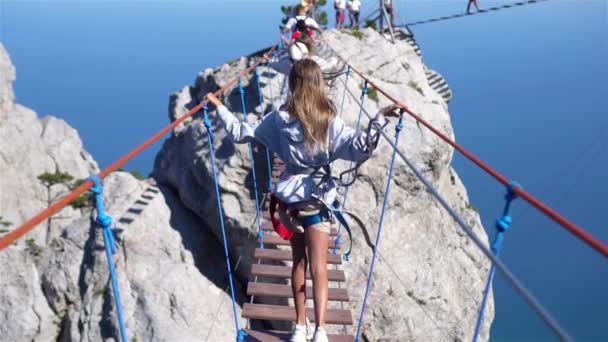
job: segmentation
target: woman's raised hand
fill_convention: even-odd
[[[205,96],[208,101],[209,102],[215,106],[218,107],[223,105],[223,103],[211,92]]]
[[[401,116],[401,112],[402,106],[395,104],[382,108],[380,111],[385,117],[394,117],[398,118]]]

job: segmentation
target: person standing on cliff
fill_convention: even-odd
[[[285,170],[273,190],[273,195],[288,209],[279,209],[279,220],[293,232],[291,240],[293,267],[291,281],[296,314],[296,325],[290,338],[290,342],[306,342],[311,336],[313,342],[327,342],[328,338],[323,327],[326,321],[328,294],[327,255],[331,226],[327,204],[333,202],[337,194],[337,181],[329,177],[319,178],[321,170],[329,167],[330,163],[338,159],[361,163],[371,156],[386,122],[385,116],[396,116],[396,106],[386,107],[371,120],[368,129],[357,131],[347,126],[336,114],[335,107],[327,95],[325,81],[319,65],[312,60],[306,58],[294,63],[288,79],[291,94],[283,106],[267,115],[257,124],[240,121],[211,92],[205,96],[208,102],[216,106],[219,119],[223,122],[227,134],[234,143],[244,144],[255,140],[266,146],[285,163]],[[306,270],[309,264],[312,281],[315,322],[314,332],[309,326],[306,314]]]
[[[339,29],[343,28],[344,26],[345,19],[346,15],[346,6],[347,8],[346,0],[335,0],[334,5],[334,6],[336,13],[336,28]]]
[[[394,20],[395,14],[395,9],[394,9],[392,0],[384,0],[384,7],[386,11],[386,12],[389,16],[390,20],[390,26],[393,27],[395,26]]]
[[[472,3],[473,4],[476,8],[477,12],[481,11],[480,7],[478,5],[477,0],[469,0],[467,5],[467,9],[466,13],[469,14],[471,14],[470,8]]]
[[[360,14],[361,2],[360,0],[350,0],[348,4],[349,13],[350,27],[354,27],[359,28],[359,18]]]

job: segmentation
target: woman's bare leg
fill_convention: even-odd
[[[317,327],[325,325],[328,296],[327,258],[329,239],[329,235],[316,229],[309,228],[305,230],[306,240],[310,262],[311,275],[313,282],[313,286],[314,306],[316,322]]]
[[[304,234],[295,233],[291,239],[290,242],[292,249],[293,265],[291,279],[292,289],[297,318],[296,324],[303,325],[306,323],[306,304],[305,291],[306,283],[305,279],[308,261],[306,255],[306,243]]]

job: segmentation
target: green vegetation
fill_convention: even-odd
[[[73,180],[73,176],[67,173],[62,172],[58,172],[52,173],[46,172],[41,174],[37,177],[42,183],[45,187],[49,188],[54,185],[59,184],[65,184]]]
[[[70,206],[75,209],[83,209],[92,206],[92,195],[88,193],[87,193],[78,197],[70,203]],[[87,181],[84,179],[78,179],[73,182],[70,188],[73,190],[81,185]]]
[[[407,295],[414,300],[417,304],[421,305],[425,305],[428,303],[422,299],[418,298],[414,295],[413,291],[409,290],[411,291],[407,291]]]
[[[93,294],[95,298],[96,297],[105,296],[105,295],[107,292],[107,288],[105,287],[101,288],[99,288],[95,290]]]
[[[368,85],[368,91],[367,98],[371,100],[377,102],[379,101],[378,92],[376,89]],[[363,90],[364,84],[363,82],[363,84],[359,84],[359,89],[362,90]]]
[[[7,227],[12,225],[12,222],[5,220],[1,215],[0,218],[0,226]]]
[[[143,176],[140,172],[136,170],[133,170],[129,172],[132,176],[139,180],[144,180],[146,177]]]
[[[470,210],[472,210],[476,212],[478,212],[478,209],[471,204],[472,203],[467,202],[466,204],[466,208]]]
[[[364,28],[371,28],[375,30],[377,30],[376,22],[373,20],[366,20],[364,26]]]
[[[328,16],[327,12],[324,11],[316,15],[316,20],[319,25],[324,26],[328,25]]]
[[[372,87],[371,86],[368,90],[368,98],[373,101],[376,102],[380,101],[379,100],[378,93],[376,89]]]
[[[364,35],[364,33],[357,28],[345,28],[347,29],[343,29],[342,31],[353,36],[359,40],[362,40]]]
[[[131,174],[134,177],[139,180],[143,180],[147,178],[141,174],[142,173],[137,170],[132,170],[128,171],[121,167],[122,168],[118,168],[117,171],[122,172],[127,172]],[[237,59],[236,61],[238,61]]]
[[[12,225],[12,222],[5,220],[1,215],[0,218],[0,234],[6,233],[10,231],[8,229],[4,229],[4,227],[7,227]]]
[[[34,238],[30,238],[25,241],[26,245],[26,249],[29,253],[31,255],[36,258],[40,256],[43,250],[36,242]]]
[[[410,81],[408,84],[409,86],[418,92],[423,96],[424,96],[424,93],[422,89],[418,84],[419,83],[413,82],[415,81]]]

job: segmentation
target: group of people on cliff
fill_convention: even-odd
[[[292,53],[289,63],[291,67],[287,73],[288,94],[283,105],[273,109],[256,124],[241,121],[212,93],[206,94],[206,100],[216,107],[218,116],[223,124],[228,135],[234,143],[247,143],[256,141],[264,145],[284,162],[286,169],[272,189],[272,196],[278,205],[278,223],[273,222],[276,230],[278,225],[289,231],[289,235],[279,234],[289,240],[292,250],[293,265],[291,284],[296,314],[296,323],[290,338],[290,342],[327,342],[328,338],[324,327],[327,315],[328,295],[327,256],[332,215],[338,187],[346,186],[331,176],[330,164],[339,159],[354,162],[359,165],[369,158],[377,145],[380,133],[386,125],[386,117],[398,116],[396,105],[383,108],[369,124],[367,129],[357,130],[347,126],[336,113],[336,108],[328,95],[326,80],[320,65],[323,61],[314,54],[315,32],[321,32],[319,25],[309,14],[310,8],[299,4],[294,17],[287,20],[282,34],[291,33],[286,40],[291,49],[307,49],[298,54]],[[315,321],[314,328],[306,316],[306,273],[308,268],[311,274]]]

